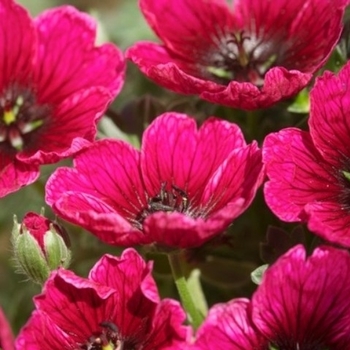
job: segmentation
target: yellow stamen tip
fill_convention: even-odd
[[[12,109],[10,110],[5,110],[3,114],[3,120],[6,125],[10,125],[12,123],[16,121],[16,116],[13,110]]]

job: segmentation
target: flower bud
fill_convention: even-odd
[[[30,279],[37,283],[42,284],[46,281],[51,271],[61,267],[67,268],[69,266],[71,254],[69,248],[69,239],[67,234],[63,227],[41,215],[29,211],[24,218],[22,224],[18,224],[16,216],[14,218],[14,224],[12,232],[12,239],[14,250],[14,256],[19,272],[24,274]]]

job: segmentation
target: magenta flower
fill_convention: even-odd
[[[185,341],[189,335],[189,329],[182,325],[186,315],[177,301],[169,299],[160,301],[156,285],[151,275],[152,269],[152,263],[146,264],[134,249],[126,249],[120,258],[106,255],[99,260],[90,272],[88,280],[75,275],[70,271],[61,269],[51,275],[44,288],[43,294],[34,298],[36,310],[17,338],[16,342],[17,350],[36,350],[48,349],[55,350],[70,349],[83,350],[104,349],[127,350],[131,349],[154,350],[171,350],[181,349],[181,343]]]
[[[13,350],[15,349],[14,344],[14,339],[11,328],[6,318],[6,317],[1,308],[0,309],[0,348],[3,350]]]
[[[111,44],[95,47],[96,25],[90,17],[68,6],[46,11],[35,19],[31,19],[27,11],[10,0],[3,0],[0,4],[0,24],[1,32],[0,41],[1,53],[0,68],[2,73],[0,80],[0,197],[17,190],[22,186],[32,183],[39,177],[39,164],[52,163],[69,156],[83,147],[95,137],[97,120],[101,117],[108,104],[120,90],[123,82],[124,63],[121,52]]]
[[[185,115],[174,113],[165,113],[154,121],[144,133],[141,152],[124,142],[113,140],[103,140],[96,143],[78,155],[74,160],[75,168],[59,168],[48,181],[46,188],[46,200],[61,217],[91,231],[102,240],[110,244],[123,245],[148,244],[155,243],[172,247],[194,247],[220,233],[240,214],[246,209],[251,202],[263,176],[260,150],[255,142],[247,146],[238,126],[212,117],[197,130],[195,121]]]
[[[350,246],[350,151],[348,145],[350,141],[349,131],[350,93],[347,87],[350,76],[350,64],[346,64],[337,77],[328,71],[319,79],[311,92],[311,108],[309,124],[310,132],[306,132],[293,128],[289,128],[267,136],[263,148],[263,156],[270,181],[266,183],[265,190],[266,202],[275,214],[282,220],[291,222],[296,221],[307,222],[309,229],[327,240],[344,245]]]
[[[128,50],[126,56],[134,62],[145,75],[159,84],[178,93],[195,94],[210,102],[249,110],[269,106],[282,99],[292,96],[306,86],[315,71],[323,65],[336,44],[342,29],[341,22],[347,0],[278,0],[274,1],[260,0],[235,1],[232,10],[225,0],[140,0],[140,7],[149,24],[163,43],[139,42]]]
[[[266,271],[262,283],[254,294],[251,301],[236,299],[226,304],[219,304],[211,310],[207,319],[198,331],[198,338],[193,349],[200,350],[214,350],[218,349],[235,350],[267,350],[271,349],[288,350],[319,350],[323,349],[342,350],[349,350],[350,336],[350,286],[348,282],[350,277],[350,254],[346,251],[326,246],[317,248],[310,257],[306,257],[305,249],[301,246],[296,246],[283,256]]]

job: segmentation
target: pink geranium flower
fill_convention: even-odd
[[[123,245],[148,244],[155,243],[172,247],[195,247],[220,233],[240,214],[246,209],[251,202],[262,179],[261,153],[255,142],[247,145],[238,126],[215,118],[209,118],[198,131],[194,119],[178,113],[165,113],[154,121],[144,133],[141,151],[135,149],[125,142],[113,140],[103,140],[96,143],[78,155],[74,160],[75,168],[59,168],[48,181],[46,188],[46,200],[60,216],[91,231],[102,240],[110,244]]]
[[[207,319],[198,331],[197,340],[194,346],[194,350],[214,350],[218,349],[235,350],[267,350],[271,349],[288,350],[318,350],[322,349],[343,350],[350,350],[350,286],[348,282],[350,277],[350,257],[349,252],[330,247],[318,247],[310,257],[306,257],[305,249],[301,246],[297,246],[284,255],[265,272],[262,283],[254,294],[251,301],[244,299],[236,299],[226,304],[220,304],[213,307]]]
[[[46,11],[34,19],[30,18],[28,12],[11,0],[2,0],[0,4],[0,26],[1,30],[0,41],[1,54],[0,65],[1,74],[0,83],[0,198],[5,195],[35,181],[39,175],[39,164],[52,163],[69,156],[94,139],[96,132],[96,122],[102,115],[107,105],[120,90],[123,82],[124,63],[121,52],[114,45],[106,44],[98,47],[94,45],[97,27],[91,17],[67,6]]]
[[[260,0],[248,0],[234,1],[232,7],[224,0],[140,0],[140,7],[149,24],[163,43],[138,42],[127,51],[127,57],[137,64],[143,73],[160,85],[179,93],[196,94],[211,102],[249,110],[269,106],[282,99],[293,95],[306,86],[315,71],[323,65],[334,47],[341,33],[341,23],[346,1],[342,0],[278,0],[274,1]]]
[[[69,271],[61,269],[53,273],[45,285],[43,293],[35,298],[36,310],[17,338],[16,345],[17,350],[36,350],[48,349],[52,350],[73,349],[91,350],[96,349],[113,349],[117,350],[140,349],[144,350],[181,349],[181,343],[185,341],[189,334],[189,329],[182,325],[185,315],[178,302],[170,299],[160,300],[155,283],[151,275],[152,267],[151,263],[146,264],[136,251],[127,248],[119,259],[107,254],[99,260],[90,272],[88,279],[79,277]]]
[[[265,190],[266,202],[275,214],[282,220],[291,222],[296,221],[307,222],[310,230],[318,234],[327,240],[344,245],[350,246],[350,150],[348,146],[350,142],[349,130],[350,126],[350,92],[348,88],[348,83],[350,79],[350,64],[346,64],[337,77],[328,71],[319,79],[311,92],[311,108],[309,124],[310,132],[305,132],[295,128],[289,128],[267,136],[263,148],[263,156],[270,181],[266,183]]]

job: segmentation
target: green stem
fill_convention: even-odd
[[[192,325],[196,330],[200,326],[204,318],[197,308],[194,302],[191,294],[188,288],[187,282],[183,272],[181,261],[181,255],[177,253],[168,254],[169,261],[173,276],[181,301],[182,305],[186,311],[190,319]]]

